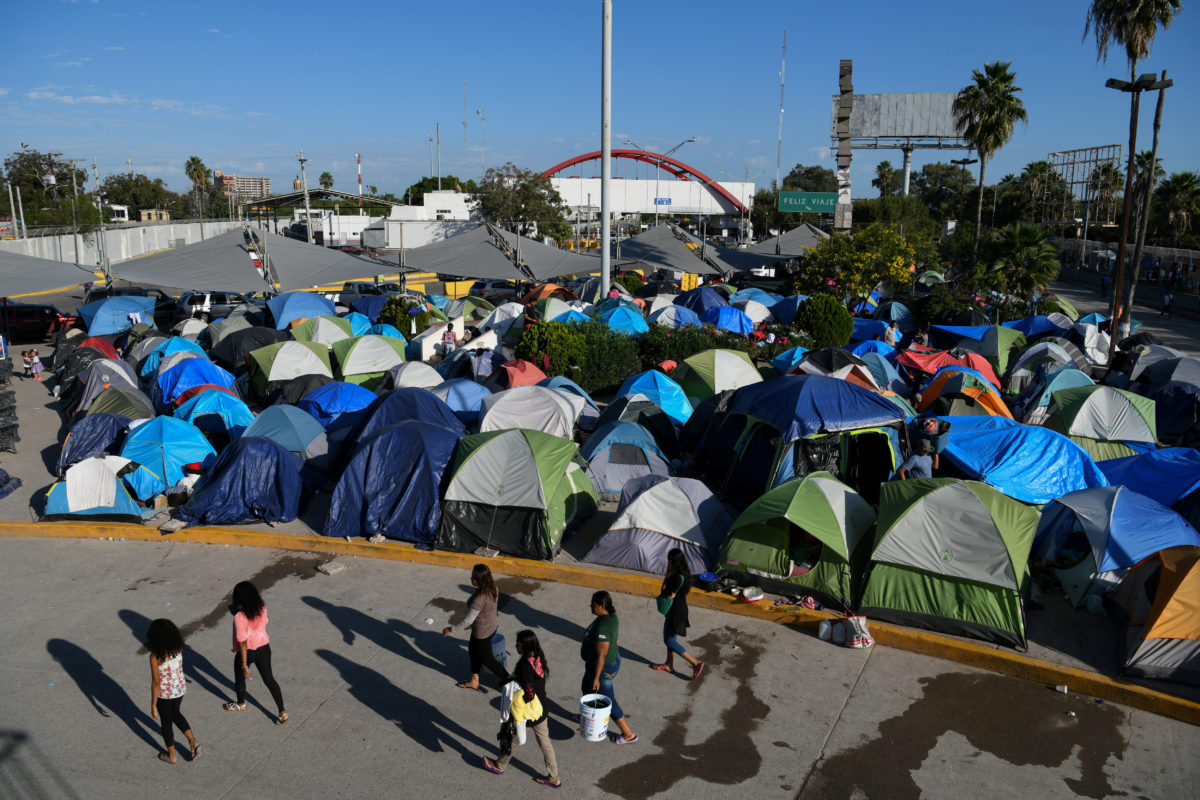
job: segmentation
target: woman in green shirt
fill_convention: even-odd
[[[620,667],[620,654],[618,644],[619,622],[609,592],[597,591],[591,598],[590,610],[596,618],[586,631],[581,647],[580,655],[586,666],[581,684],[581,694],[600,693],[611,701],[610,717],[620,729],[621,735],[613,740],[616,744],[628,744],[636,742],[638,737],[631,729],[620,706],[616,700],[613,688],[613,680]]]

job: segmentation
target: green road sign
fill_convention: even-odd
[[[786,212],[834,213],[838,196],[836,192],[827,193],[823,192],[781,192],[779,196],[778,211]]]

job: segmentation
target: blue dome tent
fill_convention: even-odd
[[[178,511],[179,519],[194,525],[215,525],[257,520],[273,523],[290,522],[297,517],[303,491],[301,477],[302,461],[297,455],[275,442],[261,437],[251,436],[241,438],[226,448],[211,468],[195,485],[191,497]]]
[[[635,422],[623,421],[608,422],[593,434],[581,449],[580,455],[588,464],[587,473],[602,499],[615,501],[620,499],[622,489],[629,480],[650,475],[670,476],[670,471],[667,458],[659,448],[650,432]]]
[[[412,387],[401,387],[379,397],[363,412],[362,417],[351,438],[352,442],[360,441],[380,429],[407,420],[413,419],[440,425],[459,434],[466,433],[465,427],[449,407],[429,390]]]
[[[154,381],[153,390],[153,399],[162,406],[168,405],[187,390],[203,384],[211,384],[230,389],[234,386],[234,376],[206,359],[195,358],[182,361],[159,375]]]
[[[85,459],[106,454],[114,454],[120,450],[118,446],[131,420],[123,415],[102,412],[78,418],[72,425],[62,445],[57,463],[58,475],[63,475],[68,467]]]
[[[208,354],[196,343],[181,337],[172,337],[167,339],[154,348],[142,361],[139,368],[139,377],[145,378],[155,373],[163,359],[176,353],[183,352],[194,352],[208,361]]]
[[[292,321],[321,316],[337,316],[334,303],[321,295],[303,291],[294,291],[282,294],[268,300],[267,305],[275,321],[275,328],[281,330],[286,329]]]
[[[649,370],[634,375],[624,381],[618,390],[614,399],[626,396],[641,395],[653,402],[678,424],[685,423],[691,415],[693,408],[683,388],[676,382],[665,374],[657,370]]]
[[[296,406],[310,415],[327,431],[353,423],[359,420],[360,413],[378,398],[374,393],[360,385],[344,382],[331,382],[309,392]]]
[[[239,398],[229,393],[215,389],[206,389],[193,396],[175,410],[174,417],[193,424],[202,431],[223,433],[233,440],[241,436],[246,427],[254,421],[254,415],[246,404]]]
[[[153,326],[156,298],[128,294],[95,301],[78,308],[77,313],[87,327],[89,336],[101,336],[126,330],[139,321]]]
[[[638,312],[624,306],[620,306],[604,312],[599,315],[599,319],[606,324],[613,330],[632,335],[637,335],[647,332],[649,328],[645,320]]]
[[[701,316],[701,322],[712,324],[718,329],[741,335],[748,335],[754,331],[754,323],[747,314],[737,308],[729,307],[719,307],[706,310]]]
[[[709,287],[700,287],[679,294],[673,303],[688,308],[693,311],[700,317],[711,308],[724,307],[729,305],[724,295]]]
[[[350,312],[342,317],[350,323],[352,335],[356,337],[368,334],[372,325],[372,321],[364,314],[357,312]]]
[[[355,299],[351,304],[351,308],[356,312],[364,316],[372,323],[378,322],[380,314],[387,302],[389,298],[381,295],[367,295]],[[362,335],[357,333],[354,335]]]
[[[159,416],[140,425],[127,434],[120,455],[145,467],[158,478],[156,485],[144,487],[138,494],[138,499],[145,501],[177,484],[183,478],[183,466],[192,463],[211,464],[217,454],[198,428],[188,422],[170,417]]]
[[[801,346],[796,346],[782,352],[771,361],[772,365],[784,376],[796,368],[804,359],[805,354],[809,351]]]
[[[478,383],[467,378],[455,378],[446,381],[432,390],[433,394],[445,403],[462,423],[473,423],[478,419],[481,409],[482,401],[492,394],[490,390]]]

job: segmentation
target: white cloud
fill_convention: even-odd
[[[89,57],[84,59],[66,62],[58,62],[54,65],[59,68],[76,68],[85,66],[85,62],[90,61]]]
[[[137,103],[136,99],[114,94],[106,96],[96,95],[76,96],[59,94],[49,91],[32,91],[26,93],[26,98],[33,100],[48,100],[54,102],[71,105],[78,104],[103,105],[125,105]]]
[[[220,29],[213,28],[208,30],[209,33],[218,34],[220,33]]]
[[[248,111],[244,114],[249,117],[263,117],[267,116],[266,112],[254,111]]]
[[[825,160],[830,157],[833,148],[824,146],[822,147],[813,147],[809,148],[809,152],[816,153],[818,160]]]
[[[150,101],[150,108],[155,111],[172,111],[183,112],[195,116],[223,116],[227,110],[223,107],[211,104],[202,106],[195,105],[185,106],[183,102],[177,100],[157,98]]]
[[[8,95],[10,91],[10,89],[5,87],[0,87],[0,97],[3,97]]]
[[[265,171],[266,167],[264,162],[259,161],[254,163],[254,169],[259,172]]]
[[[181,110],[183,106],[181,102],[175,100],[153,99],[151,102],[151,109],[157,111],[165,110],[174,111]]]
[[[48,59],[56,58],[66,53],[66,50],[57,50],[53,52],[45,55],[44,54],[43,58]]]
[[[125,50],[125,46],[109,46],[104,49],[107,51],[121,51]]]

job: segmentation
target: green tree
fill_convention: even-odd
[[[1172,245],[1179,246],[1185,234],[1190,230],[1193,219],[1200,211],[1200,175],[1196,172],[1181,172],[1172,174],[1159,185],[1155,198],[1158,213],[1165,222],[1170,232]]]
[[[916,259],[916,251],[912,244],[892,226],[881,223],[875,223],[849,237],[836,232],[809,251],[807,259],[801,262],[790,292],[804,294],[831,293],[843,299],[866,296],[880,286],[887,288],[909,288],[912,280],[910,269]]]
[[[940,222],[951,219],[963,219],[963,196],[975,186],[975,180],[970,171],[960,166],[939,162],[924,165],[910,177],[910,193],[925,204],[934,220]]]
[[[815,347],[842,347],[848,343],[853,331],[853,319],[845,305],[835,298],[826,294],[820,294],[803,301],[798,307],[795,318],[795,325],[812,339]]]
[[[1154,188],[1166,175],[1161,159],[1154,157],[1150,151],[1141,151],[1135,157],[1132,196],[1133,205],[1132,212],[1135,219],[1142,219],[1149,211],[1145,198],[1153,196]]]
[[[423,206],[423,196],[427,193],[439,190],[439,179],[435,176],[425,176],[408,187],[404,194],[409,205]],[[453,175],[443,175],[440,180],[441,190],[451,190],[460,191],[472,195],[476,190],[477,186],[474,180],[463,181]]]
[[[875,172],[875,177],[872,181],[871,185],[879,190],[881,199],[894,195],[902,188],[903,170],[893,168],[889,160],[884,160],[877,165]]]
[[[185,174],[192,182],[200,217],[203,218],[203,189],[208,186],[211,173],[199,156],[192,155],[185,164]]]
[[[1041,227],[1027,223],[1018,223],[1001,231],[990,247],[993,266],[1003,275],[1003,288],[1028,300],[1035,293],[1043,290],[1058,277],[1060,266],[1058,249],[1047,241],[1046,233]]]
[[[834,171],[828,168],[817,165],[807,166],[797,163],[783,179],[783,190],[814,192],[836,192],[838,188],[836,175]]]
[[[12,184],[15,196],[19,188],[27,226],[31,228],[47,226],[66,226],[72,224],[71,199],[75,186],[82,190],[88,179],[87,172],[62,159],[60,153],[46,153],[30,148],[14,153],[5,160],[3,170],[5,180]],[[47,182],[45,177],[53,175],[53,181]],[[4,201],[6,207],[8,198],[5,190]],[[82,223],[84,219],[77,214],[76,218]],[[80,203],[76,212],[84,207]]]
[[[548,177],[537,172],[520,168],[510,162],[498,168],[489,168],[475,193],[476,209],[484,220],[506,230],[527,236],[536,232],[562,241],[572,235],[571,226],[566,222],[567,207]]]
[[[972,71],[972,83],[962,89],[953,103],[953,112],[957,128],[979,155],[979,185],[975,224],[976,228],[972,248],[972,263],[977,262],[987,161],[1011,138],[1015,123],[1027,121],[1028,117],[1025,107],[1017,95],[1022,90],[1015,85],[1016,75],[1010,71],[1011,62],[996,61],[985,64],[983,71]]]
[[[101,185],[107,203],[129,206],[131,220],[138,220],[140,211],[150,209],[163,209],[171,213],[172,217],[179,218],[184,216],[186,211],[184,198],[178,194],[169,190],[161,178],[152,179],[143,174],[118,173],[106,177]]]
[[[319,175],[318,182],[322,189],[331,189],[334,185],[334,179],[330,172],[324,171]]]

